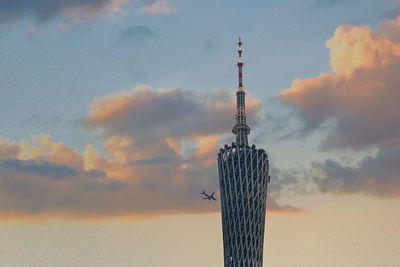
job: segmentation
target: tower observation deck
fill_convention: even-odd
[[[267,154],[264,150],[253,145],[249,148],[248,141],[248,136],[250,129],[246,122],[245,101],[245,92],[243,88],[242,75],[243,64],[241,59],[242,53],[242,42],[239,37],[238,46],[239,60],[237,64],[238,68],[239,84],[236,94],[237,99],[236,122],[232,130],[233,134],[236,136],[236,142],[232,142],[231,146],[225,145],[218,154],[218,167],[221,198],[224,262],[224,267],[262,267],[263,257],[264,229],[265,225],[266,207],[267,187],[269,180],[269,163]]]

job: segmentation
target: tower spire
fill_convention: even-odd
[[[242,43],[241,39],[239,36],[238,47],[239,45],[238,51],[239,59],[237,64],[238,68],[238,74],[239,80],[238,78],[239,84],[238,89],[241,90],[243,90],[242,75],[242,70],[243,64],[241,59],[242,53],[242,47],[241,49]]]
[[[236,143],[239,145],[243,145],[248,146],[248,138],[247,136],[250,132],[250,127],[246,124],[245,101],[245,92],[243,88],[242,73],[243,64],[241,59],[242,55],[242,47],[241,49],[242,43],[241,39],[239,36],[238,45],[239,46],[238,51],[239,59],[237,64],[238,68],[238,89],[236,93],[237,99],[237,112],[235,116],[236,118],[236,124],[231,131],[236,135]]]

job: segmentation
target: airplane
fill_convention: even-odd
[[[206,196],[201,199],[205,199],[217,201],[215,197],[214,198],[214,193],[213,191],[211,195],[209,195],[204,191],[206,190],[202,190],[201,196],[202,195]]]

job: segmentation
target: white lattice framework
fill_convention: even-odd
[[[218,155],[218,161],[219,177],[221,193],[222,219],[224,254],[224,261],[225,267],[262,267],[263,257],[264,226],[265,224],[266,206],[267,186],[269,178],[269,166],[268,157],[264,150],[242,146],[237,146],[233,145],[232,147],[225,146]]]

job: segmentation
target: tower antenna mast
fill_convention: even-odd
[[[242,73],[242,69],[243,65],[241,57],[242,55],[242,47],[241,49],[242,43],[241,39],[239,36],[238,47],[239,45],[238,51],[239,59],[237,64],[238,68],[238,72],[239,82],[238,90],[244,91],[243,90]]]
[[[241,145],[248,146],[248,135],[250,132],[250,127],[246,124],[245,101],[245,92],[243,88],[243,79],[242,81],[243,76],[242,71],[243,67],[242,56],[242,42],[239,36],[238,45],[238,53],[239,57],[237,65],[238,69],[238,89],[236,93],[237,101],[237,112],[235,116],[236,118],[236,124],[231,131],[236,135],[236,144]]]

